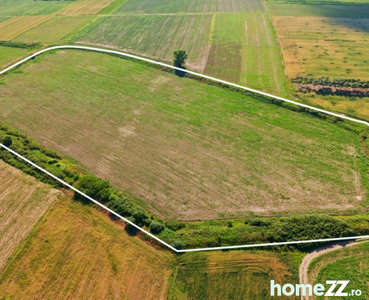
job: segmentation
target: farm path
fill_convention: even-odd
[[[309,281],[308,271],[310,263],[316,258],[324,254],[346,247],[352,247],[357,245],[361,242],[343,241],[337,243],[320,247],[317,248],[313,251],[307,254],[303,259],[300,265],[299,270],[299,283],[302,284],[312,284],[314,283]],[[304,300],[309,299],[309,296],[301,296],[301,300]]]

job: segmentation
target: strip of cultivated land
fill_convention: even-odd
[[[212,14],[203,14],[201,15],[154,15],[122,16],[100,17],[78,40],[79,42],[86,43],[115,46],[122,49],[158,59],[162,59],[167,61],[171,61],[173,57],[173,52],[178,49],[185,49],[189,57],[187,66],[193,70],[204,71],[209,51],[208,41],[212,18]]]
[[[0,294],[11,299],[58,299],[61,294],[64,299],[165,299],[169,285],[168,280],[171,274],[173,255],[166,251],[160,251],[136,237],[131,237],[122,231],[122,226],[114,223],[93,208],[65,198],[54,205],[46,214],[26,240],[16,252],[0,276]]]
[[[245,85],[282,96],[287,96],[286,84],[281,55],[276,43],[271,23],[266,14],[254,12],[255,13],[207,13],[190,15],[176,14],[149,14],[120,16],[115,14],[102,17],[75,35],[74,39],[81,43],[117,47],[121,49],[168,62],[172,61],[174,51],[178,49],[185,49],[188,54],[187,67],[194,70],[232,82]]]
[[[51,19],[45,22],[38,26],[27,31],[13,39],[13,41],[18,42],[31,43],[38,42],[47,43],[47,44],[60,42],[66,38],[71,34],[91,21],[95,17],[91,16],[62,16],[56,16]]]
[[[91,15],[96,14],[113,2],[115,0],[80,0],[75,2],[71,5],[59,12],[59,14],[64,15]]]
[[[21,68],[22,74],[17,72],[3,78],[0,87],[0,105],[1,117],[11,125],[18,128],[45,145],[71,157],[94,174],[110,181],[119,189],[133,192],[153,211],[162,216],[167,215],[183,219],[205,219],[242,216],[251,212],[261,214],[290,214],[317,211],[340,211],[359,208],[366,203],[366,159],[362,153],[358,136],[352,132],[332,123],[265,103],[252,97],[185,78],[180,78],[145,65],[101,54],[76,51],[60,51],[56,53],[43,56]]]
[[[114,10],[113,13],[124,13],[128,12],[133,13],[190,13],[195,12],[199,13],[210,12],[248,12],[263,11],[263,6],[262,1],[258,0],[243,1],[241,0],[195,0],[191,1],[183,0],[176,1],[166,0],[142,0],[144,1],[127,0],[127,1]]]
[[[8,41],[12,39],[22,33],[44,22],[53,17],[47,15],[45,16],[24,16],[14,17],[5,21],[0,23],[0,41]]]
[[[10,16],[33,15],[45,15],[54,13],[63,8],[75,2],[68,1],[44,1],[22,0],[1,0],[0,9],[0,16]]]
[[[0,160],[0,270],[3,269],[7,261],[14,251],[29,233],[39,219],[49,207],[51,203],[55,201],[60,193],[56,190],[52,189],[48,186],[12,167]]]
[[[369,242],[363,242],[351,247],[346,247],[320,256],[314,260],[312,262],[309,267],[309,279],[312,284],[323,283],[327,280],[331,280],[333,278],[345,278],[351,280],[345,291],[349,291],[352,289],[361,290],[364,297],[369,294],[368,280],[369,256]],[[364,299],[362,297],[352,297],[352,299]],[[313,298],[316,299],[323,299],[323,297]],[[328,286],[326,286],[327,291]]]

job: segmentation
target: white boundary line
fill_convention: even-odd
[[[81,195],[110,213],[121,219],[173,251],[177,253],[194,252],[218,250],[227,250],[247,248],[258,247],[265,247],[320,242],[329,242],[351,240],[369,238],[369,236],[359,236],[321,239],[283,242],[245,245],[227,246],[179,250],[170,245],[149,232],[145,230],[126,218],[123,217],[99,202],[74,187],[21,155],[8,147],[0,143],[0,147],[8,151],[19,158],[23,160],[75,192]],[[64,46],[60,46],[50,47],[37,52],[16,63],[1,71],[0,70],[0,75],[4,74],[10,70],[45,52],[60,49],[75,49],[93,51],[119,55],[128,57],[162,66],[181,71],[227,85],[235,87],[272,98],[291,103],[330,115],[367,125],[369,126],[368,122],[352,118],[346,116],[323,110],[307,105],[259,91],[208,76],[202,74],[179,68],[170,65],[133,55],[117,51],[91,47],[68,45]]]

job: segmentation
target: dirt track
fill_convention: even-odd
[[[321,255],[346,247],[352,247],[358,244],[359,242],[344,241],[337,243],[320,247],[311,252],[304,257],[300,265],[299,270],[299,283],[302,284],[309,284],[307,283],[313,284],[309,280],[308,274],[308,270],[309,266],[313,259],[317,258]],[[309,296],[301,296],[301,300],[309,299]]]

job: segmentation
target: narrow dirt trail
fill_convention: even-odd
[[[351,247],[355,246],[361,242],[344,241],[336,243],[317,248],[313,251],[307,254],[303,259],[300,265],[299,270],[299,283],[302,284],[313,284],[313,282],[310,282],[308,275],[308,271],[310,263],[316,258],[324,254],[346,247]],[[301,296],[301,299],[303,300],[312,299],[309,296]]]

